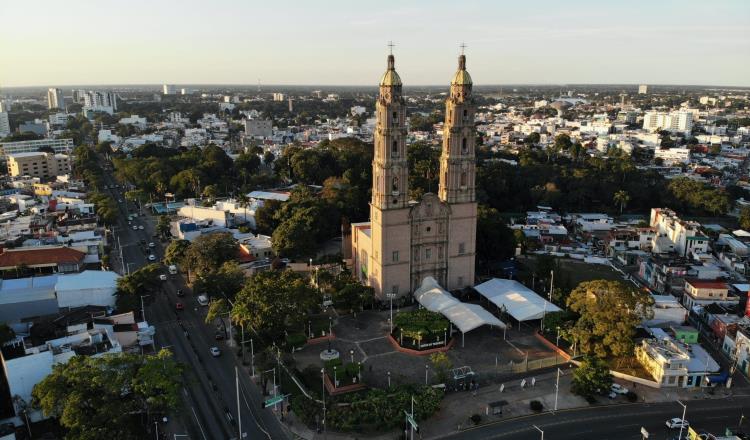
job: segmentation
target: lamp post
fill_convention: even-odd
[[[389,298],[390,306],[390,316],[389,320],[390,332],[391,334],[393,331],[393,299],[395,296],[394,292],[386,295]]]
[[[555,386],[555,394],[554,407],[554,411],[557,411],[558,407],[558,400],[559,384],[559,380],[560,376],[562,373],[559,367],[557,369],[557,374]]]
[[[537,426],[536,425],[532,425],[535,429],[541,433],[541,440],[544,440],[544,431]]]
[[[684,428],[686,412],[687,406],[681,402],[682,401],[677,400],[677,403],[681,405],[683,408],[683,416],[682,414],[680,429],[678,437],[680,440],[682,437],[682,433]]]
[[[333,370],[334,368],[334,388],[337,387],[338,382],[337,379],[337,366],[334,365]]]
[[[350,349],[351,363],[354,363],[354,349]]]
[[[143,298],[151,296],[149,295],[140,295],[141,307],[142,316],[141,314],[142,321],[146,321],[145,316],[145,311]]]
[[[447,346],[447,328],[444,328],[444,346]]]
[[[322,387],[322,393],[323,411],[323,415],[322,422],[323,428],[324,438],[327,438],[326,431],[326,408],[325,385],[325,369],[321,367]]]
[[[428,385],[428,379],[429,365],[425,365],[425,385]]]
[[[390,390],[391,384],[391,372],[389,371],[387,373],[387,377],[388,387]]]

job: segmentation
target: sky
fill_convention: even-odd
[[[237,84],[320,85],[376,85],[385,68],[389,41],[393,41],[397,69],[405,85],[439,85],[448,83],[454,71],[461,41],[466,43],[467,67],[476,84],[684,84],[750,86],[750,0],[611,0],[455,1],[383,0],[376,1],[134,0],[37,0],[30,2],[0,0],[0,87],[117,84]]]

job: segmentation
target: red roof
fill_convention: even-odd
[[[695,288],[702,289],[728,289],[728,285],[724,282],[719,280],[707,280],[693,279],[689,279],[685,281]]]
[[[256,260],[256,259],[249,251],[246,247],[240,244],[238,248],[236,259],[241,263],[248,263]]]
[[[85,257],[86,253],[67,247],[45,247],[41,248],[28,248],[6,249],[0,254],[0,268],[15,267],[21,265],[31,266],[57,264],[72,263],[81,263]]]

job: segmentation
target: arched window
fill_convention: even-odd
[[[396,141],[394,140],[392,144],[392,156],[397,156],[399,155],[398,146],[398,141]]]
[[[467,152],[467,140],[466,138],[462,138],[461,150],[463,154]]]
[[[465,172],[461,172],[460,179],[460,184],[462,187],[466,187],[467,185],[467,173]]]
[[[398,176],[394,176],[392,179],[392,191],[396,192],[399,191],[399,180]]]

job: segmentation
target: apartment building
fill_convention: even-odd
[[[681,132],[687,134],[691,132],[693,124],[693,113],[686,111],[677,111],[668,113],[664,112],[649,111],[645,113],[643,123],[643,129],[654,132],[656,131],[665,130],[672,132]]]
[[[42,139],[40,140],[35,140],[8,142],[0,143],[0,150],[4,156],[8,157],[9,154],[33,152],[37,152],[42,148],[47,147],[52,148],[55,153],[67,154],[71,152],[73,148],[73,139]]]
[[[53,154],[45,152],[30,152],[26,153],[7,154],[7,160],[8,172],[12,177],[23,176],[27,176],[43,178],[47,178],[70,173],[71,167],[70,156],[63,154]]]
[[[48,104],[48,109],[61,109],[65,108],[64,101],[62,90],[58,88],[49,88],[47,96]]]
[[[688,256],[691,252],[700,253],[704,253],[708,252],[709,246],[709,238],[700,231],[700,225],[698,222],[681,220],[674,211],[667,208],[652,208],[650,218],[650,227],[654,229],[656,233],[652,241],[652,251],[655,253],[669,253],[673,252],[681,256]]]
[[[705,378],[720,371],[720,366],[699,344],[686,344],[672,340],[667,335],[658,338],[643,340],[635,349],[636,358],[652,377],[659,387],[679,387],[684,388],[706,386],[707,382]]]

